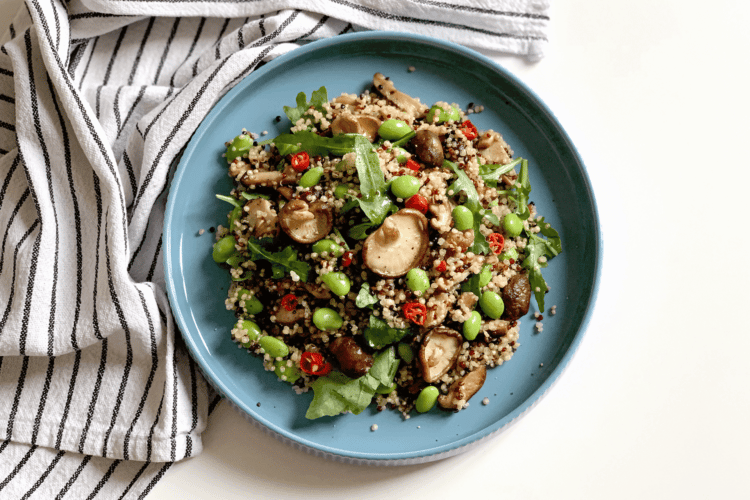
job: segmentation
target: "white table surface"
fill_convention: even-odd
[[[461,455],[426,465],[384,468],[347,465],[308,455],[273,439],[249,423],[223,402],[210,419],[201,455],[173,465],[147,499],[349,499],[436,499],[502,492],[504,498],[541,499],[750,499],[750,334],[745,307],[750,307],[749,212],[746,208],[750,186],[750,64],[750,2],[718,0],[708,3],[689,0],[630,0],[626,2],[553,1],[548,55],[537,64],[489,53],[535,91],[558,116],[582,154],[596,191],[604,232],[604,265],[599,296],[589,329],[573,361],[549,394],[529,413],[497,437]],[[20,0],[0,0],[0,32],[4,31]]]

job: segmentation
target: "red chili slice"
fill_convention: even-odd
[[[343,254],[342,259],[342,265],[343,267],[347,267],[351,265],[353,259],[353,255],[354,255],[352,251],[347,251]]]
[[[443,273],[441,272],[445,272],[447,269],[447,265],[445,261],[441,261],[436,268],[437,271]]]
[[[423,214],[427,213],[429,206],[427,199],[417,193],[406,200],[405,204],[406,208],[415,209],[419,211]]]
[[[285,310],[291,311],[297,308],[298,302],[298,298],[293,294],[287,294],[282,298],[281,303]]]
[[[426,317],[426,306],[417,302],[408,302],[403,307],[404,316],[410,321],[420,326],[424,324]]]
[[[478,133],[477,129],[470,120],[465,120],[461,125],[460,129],[464,135],[468,140],[472,140],[478,137]]]
[[[501,253],[504,247],[504,238],[502,234],[496,233],[492,233],[486,238],[494,254],[498,254]]]
[[[291,164],[295,171],[300,172],[306,170],[309,166],[310,162],[310,158],[308,152],[302,151],[292,156],[291,160]]]
[[[331,363],[326,362],[321,353],[307,352],[302,353],[300,360],[300,369],[309,375],[322,376],[327,374],[331,371],[332,367]]]
[[[405,164],[405,166],[411,170],[416,171],[420,170],[420,165],[414,160],[410,158]]]

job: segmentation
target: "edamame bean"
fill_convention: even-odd
[[[342,297],[349,293],[351,287],[351,283],[347,275],[342,272],[330,272],[320,277],[321,279],[335,295]]]
[[[388,119],[379,126],[378,133],[385,140],[396,140],[403,137],[412,131],[411,127],[404,121],[396,119]]]
[[[433,120],[436,113],[438,113],[438,118],[436,123],[440,123],[451,120],[455,121],[460,120],[460,113],[457,109],[452,106],[448,106],[448,109],[445,109],[439,105],[435,104],[430,109],[425,119],[427,123],[433,123]]]
[[[265,353],[274,358],[287,356],[289,353],[289,348],[283,341],[271,336],[264,336],[259,339],[258,342]]]
[[[435,405],[439,394],[439,390],[433,386],[428,386],[423,388],[417,398],[415,405],[416,408],[419,413],[424,413],[432,409]]]
[[[257,297],[244,288],[240,288],[238,291],[237,296],[240,301],[240,303],[244,308],[247,314],[254,315],[260,313],[263,309],[263,305]]]
[[[320,254],[327,251],[328,255],[339,257],[343,255],[344,251],[343,247],[338,244],[334,241],[330,239],[325,239],[317,241],[313,244],[312,248],[313,252]]]
[[[403,164],[407,162],[409,157],[407,151],[402,148],[398,147],[394,148],[393,147],[393,151],[396,155],[397,162],[400,164]]]
[[[226,155],[226,160],[230,163],[236,158],[241,157],[249,150],[253,142],[251,137],[247,134],[241,134],[234,138],[233,140],[227,148]]]
[[[416,177],[409,175],[404,175],[394,178],[390,186],[393,194],[399,198],[406,199],[412,196],[418,192],[421,186],[420,182]]]
[[[484,287],[491,281],[492,275],[492,266],[488,264],[485,264],[480,272],[479,277],[479,284],[480,288]]]
[[[223,263],[227,261],[227,259],[236,253],[235,240],[231,234],[220,239],[214,244],[213,249],[212,256],[215,262],[219,263]]]
[[[506,250],[499,256],[500,261],[509,260],[517,260],[519,255],[516,249],[515,248],[511,248]]]
[[[524,228],[523,223],[518,215],[514,213],[510,213],[505,216],[503,222],[503,226],[507,234],[512,237],[516,237],[520,235]]]
[[[342,184],[338,184],[334,190],[334,196],[338,199],[342,199],[346,197],[350,186],[349,185],[345,183],[340,183]]]
[[[328,308],[318,308],[313,315],[313,322],[315,326],[321,330],[325,330],[327,331],[340,329],[343,324],[343,320],[339,314],[335,310]]]
[[[504,311],[504,304],[500,295],[495,292],[488,291],[483,293],[479,301],[479,304],[485,314],[492,319],[497,319],[501,317]]]
[[[460,205],[453,209],[452,214],[454,221],[454,226],[457,230],[462,231],[467,230],[473,228],[474,222],[473,215],[470,209],[464,206]]]
[[[399,343],[397,347],[398,354],[401,359],[407,364],[411,363],[415,357],[414,352],[412,348],[409,344],[403,343]]]
[[[274,370],[275,374],[283,381],[290,383],[294,383],[298,379],[300,378],[300,371],[294,363],[292,363],[288,360],[284,359],[285,360],[278,360],[274,362],[275,369]]]
[[[466,339],[470,341],[474,340],[477,336],[480,330],[481,324],[481,314],[477,311],[473,311],[469,317],[463,324],[463,334]]]
[[[317,185],[321,178],[323,174],[323,167],[315,167],[308,170],[300,179],[298,183],[301,186],[307,188]]]
[[[249,320],[240,320],[235,326],[235,328],[245,330],[247,336],[249,340],[242,343],[243,347],[248,348],[252,345],[252,343],[260,338],[262,334],[261,330],[258,324],[253,321]]]
[[[407,285],[410,290],[417,292],[417,291],[421,292],[425,291],[430,288],[430,283],[427,272],[418,268],[414,268],[409,270],[406,277],[407,281]]]

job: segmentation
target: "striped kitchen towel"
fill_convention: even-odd
[[[475,47],[539,59],[547,42],[548,0],[446,1],[416,0],[276,0],[239,2],[222,0],[27,0],[0,41],[0,401],[0,498],[144,498],[173,462],[198,454],[208,414],[219,399],[201,377],[177,333],[163,284],[161,231],[166,198],[175,160],[201,120],[224,92],[257,67],[307,41],[365,29],[401,30],[435,36]]]

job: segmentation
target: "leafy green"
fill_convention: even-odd
[[[324,86],[312,92],[310,101],[308,103],[305,92],[301,92],[297,95],[296,100],[297,106],[293,108],[288,106],[283,107],[285,113],[292,123],[294,124],[313,107],[320,112],[324,112],[323,105],[328,102],[327,91]]]
[[[355,150],[355,143],[356,137],[364,137],[357,134],[342,134],[331,137],[323,137],[311,131],[303,130],[294,133],[286,134],[282,134],[272,139],[269,139],[260,143],[262,145],[273,143],[276,145],[280,155],[284,156],[302,151],[306,151],[311,157],[316,156],[326,156],[331,155],[338,156],[342,156],[347,153]]]
[[[497,187],[497,183],[501,176],[509,172],[522,162],[522,158],[518,158],[505,165],[497,164],[484,164],[479,166],[479,175],[489,187]]]
[[[378,303],[379,299],[372,294],[367,283],[363,283],[355,301],[355,305],[360,308],[366,308]]]
[[[380,166],[379,158],[372,148],[372,144],[362,135],[354,135],[356,158],[356,167],[360,183],[360,190],[362,197],[357,199],[358,205],[373,225],[380,225],[390,213],[396,212],[398,208],[387,195],[387,188],[383,172]]]
[[[548,260],[559,254],[562,250],[559,234],[547,223],[541,218],[538,223],[542,234],[548,238],[546,239],[534,234],[529,234],[529,239],[525,251],[526,257],[522,263],[522,267],[529,271],[529,281],[540,311],[544,311],[544,299],[547,289],[547,285],[542,275],[541,269],[548,266]],[[544,257],[541,262],[539,260]]]
[[[355,225],[349,229],[348,234],[351,238],[357,240],[361,240],[366,239],[369,235],[368,231],[378,225],[368,221]]]
[[[372,349],[381,349],[386,346],[400,340],[410,333],[410,329],[398,329],[390,327],[387,322],[376,316],[371,313],[369,321],[369,325],[363,332],[365,338]]]
[[[348,411],[357,414],[361,413],[371,402],[376,390],[382,386],[390,386],[393,382],[399,363],[393,347],[375,354],[373,365],[365,375],[356,379],[352,379],[338,372],[333,372],[326,376],[320,377],[311,384],[314,392],[313,399],[306,413],[306,419],[314,419],[326,416],[334,416]]]
[[[468,249],[476,254],[486,254],[490,251],[490,247],[486,239],[479,229],[481,222],[484,217],[496,217],[491,212],[487,212],[483,209],[479,200],[479,196],[473,181],[454,163],[444,159],[443,167],[451,168],[455,174],[457,178],[447,189],[448,193],[452,192],[454,196],[463,191],[466,195],[466,202],[463,204],[473,212],[474,232],[474,244]]]
[[[416,134],[417,133],[413,130],[412,130],[402,137],[394,141],[391,141],[391,147],[395,148],[396,147],[400,147],[404,145],[412,139]]]
[[[231,204],[236,207],[241,207],[241,205],[239,201],[235,198],[234,197],[217,194],[216,193],[216,198]]]
[[[517,207],[515,213],[523,220],[529,219],[530,213],[528,206],[529,196],[531,189],[528,173],[528,161],[522,158],[519,175],[516,181],[516,186],[509,196],[510,199],[517,203]]]
[[[278,279],[282,278],[293,270],[298,275],[301,281],[306,283],[310,269],[310,265],[304,262],[297,261],[298,256],[296,251],[290,246],[285,247],[281,252],[270,252],[263,246],[273,242],[272,238],[257,239],[251,236],[247,242],[247,247],[252,261],[263,260],[269,261],[272,266],[272,279]]]
[[[270,195],[258,193],[253,193],[246,191],[244,191],[240,193],[240,195],[247,200],[259,199],[260,198],[268,200],[270,200]]]

